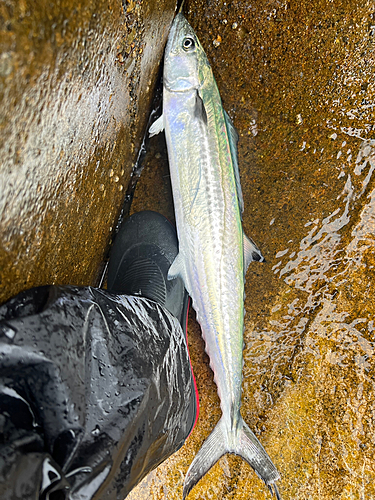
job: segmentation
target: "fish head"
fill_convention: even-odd
[[[176,92],[185,92],[202,87],[208,72],[212,72],[206,55],[193,29],[181,13],[176,15],[171,28],[166,47],[164,61],[164,76],[163,74],[164,85],[169,91]]]

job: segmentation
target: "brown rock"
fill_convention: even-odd
[[[107,2],[87,0],[81,2],[9,1],[0,6],[0,225],[0,303],[25,288],[50,283],[95,284],[117,219],[148,116],[155,80],[175,6],[173,1],[153,2],[111,0]]]

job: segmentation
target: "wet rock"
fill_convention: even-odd
[[[154,84],[175,5],[171,0],[161,2],[124,0],[71,2],[19,1],[10,0],[0,5],[0,155],[0,302],[30,286],[55,283],[96,284],[106,250],[117,219],[148,116]]]
[[[243,228],[260,246],[267,263],[251,265],[246,278],[246,300],[243,396],[242,415],[262,442],[282,474],[280,489],[283,500],[370,498],[375,497],[373,456],[375,451],[374,390],[374,268],[375,193],[374,189],[375,139],[373,130],[375,13],[372,7],[362,2],[252,2],[242,1],[226,2],[192,0],[185,6],[188,19],[196,30],[211,63],[226,108],[239,132],[239,162],[245,207]],[[182,449],[146,479],[129,498],[181,499],[184,477],[191,460],[220,417],[219,401],[193,312],[189,326],[189,344],[200,394],[201,410],[197,428]],[[189,495],[189,500],[202,498],[269,499],[269,493],[247,464],[237,457],[224,456]],[[161,193],[163,167],[158,181],[141,178],[133,209],[142,207],[162,209],[165,195]],[[156,177],[158,165],[151,157],[147,168]],[[169,215],[170,207],[166,203],[164,213]]]

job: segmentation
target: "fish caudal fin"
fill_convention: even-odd
[[[225,445],[226,441],[225,436],[225,430],[221,424],[222,420],[221,419],[212,432],[205,441],[195,457],[189,468],[185,478],[183,489],[183,499],[187,498],[186,497],[194,486],[223,455],[228,452]]]
[[[275,483],[280,477],[279,473],[259,441],[243,420],[240,425],[240,428],[234,436],[234,430],[228,433],[225,421],[221,419],[213,431],[203,444],[190,466],[186,475],[183,490],[183,499],[185,499],[191,490],[197,483],[220,458],[227,453],[232,453],[240,456],[247,461],[261,479],[265,482],[272,494],[275,494],[277,500],[282,500]]]
[[[273,496],[274,492],[277,500],[281,500],[277,487],[274,483],[280,479],[280,475],[264,448],[245,422],[243,422],[243,427],[240,433],[239,443],[239,447],[234,453],[241,456],[242,458],[246,460],[256,473],[265,483],[268,487]]]

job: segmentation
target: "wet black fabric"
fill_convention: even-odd
[[[123,499],[146,474],[180,447],[190,432],[195,420],[196,406],[194,387],[185,336],[177,320],[166,309],[144,298],[116,295],[94,288],[48,286],[25,291],[0,307],[0,498],[6,500],[50,499],[55,500]]]

